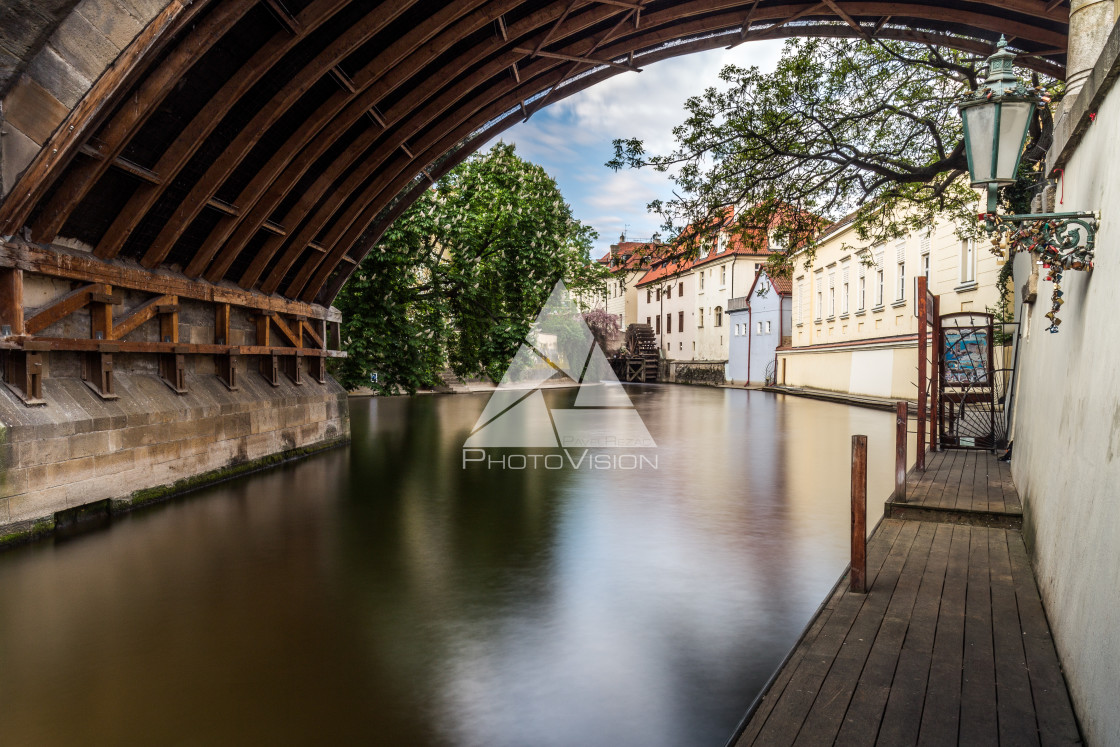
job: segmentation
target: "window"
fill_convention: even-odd
[[[652,321],[651,317],[647,316],[647,320],[646,322],[647,326],[652,326]]]
[[[651,303],[652,301],[652,289],[647,289],[647,303]]]
[[[835,316],[836,301],[835,294],[835,282],[836,280],[835,273],[830,273],[828,279],[828,317],[831,318]]]
[[[704,308],[700,306],[698,317],[698,327],[703,329],[704,325]]]
[[[659,302],[660,300],[661,302],[661,288],[657,288],[655,291],[655,300]]]
[[[805,313],[805,308],[807,301],[807,293],[803,279],[798,279],[797,290],[797,297],[798,301],[797,310],[797,324],[803,324]]]
[[[655,330],[656,334],[660,335],[662,330],[661,317],[659,314],[656,318],[656,328]]]
[[[770,322],[769,320],[765,322],[765,333],[767,334],[771,334],[771,320]]]
[[[727,239],[726,234],[720,231],[718,238],[717,253],[723,253],[726,249],[727,243]]]
[[[816,279],[816,295],[815,316],[815,320],[819,321],[822,317],[823,301],[823,278],[819,274]]]
[[[666,315],[666,334],[672,334],[672,313]]]
[[[715,319],[714,326],[717,327],[722,327],[722,315],[723,311],[721,306],[717,306],[714,311],[714,315]]]
[[[842,271],[841,302],[841,314],[846,316],[849,312],[849,287],[849,272],[850,268],[844,267]]]
[[[927,287],[929,286],[929,282],[931,278],[931,273],[930,256],[928,252],[921,256],[921,271],[927,280]]]
[[[704,290],[704,273],[701,269],[699,276],[699,290],[702,291]]]
[[[875,256],[875,296],[874,305],[878,307],[882,306],[884,301],[884,266],[883,268],[884,257],[883,252],[879,251]]]
[[[905,283],[906,279],[905,266],[905,261],[900,261],[897,265],[896,281],[897,295],[896,300],[901,301],[905,299]]]
[[[961,242],[961,264],[960,281],[962,285],[965,284],[975,282],[975,249],[973,239],[963,239]]]
[[[672,285],[668,285],[665,290],[665,298],[667,299],[671,299]]]
[[[720,281],[721,287],[726,286],[727,266],[722,264],[721,268],[721,274]]]
[[[682,298],[684,294],[684,285],[683,281],[679,283],[678,294]]]
[[[760,322],[762,321],[756,322],[756,334],[757,334],[761,335],[762,331],[762,322]]]
[[[682,341],[680,342],[679,343],[679,350],[683,351],[683,341]]]
[[[678,312],[678,329],[683,331],[684,325],[684,314],[683,310]]]

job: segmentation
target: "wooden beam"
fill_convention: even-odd
[[[333,97],[306,119],[243,189],[237,200],[239,204],[254,206],[248,217],[237,224],[219,225],[211,232],[186,268],[188,275],[220,280],[230,265],[275,207],[295,185],[299,177],[273,184],[283,172],[302,175],[331,144],[363,116],[372,115],[385,130],[387,124],[375,107],[379,100],[421,70],[430,60],[430,56],[453,46],[465,33],[482,28],[500,15],[516,6],[516,0],[501,0],[484,4],[483,0],[458,3],[452,14],[457,15],[479,5],[453,26],[459,33],[450,33],[448,28],[425,46],[424,41],[435,26],[427,21],[390,45],[354,75],[355,86],[361,93],[352,97],[342,96]],[[275,242],[268,242],[263,253],[275,252]],[[437,76],[434,80],[424,82],[442,86],[447,82]],[[443,21],[444,15],[437,15],[434,21]],[[253,284],[243,282],[242,286],[248,288]]]
[[[521,84],[521,79],[520,74],[517,63],[515,61],[510,67],[513,77],[516,83]]]
[[[850,15],[834,0],[824,0],[826,5],[863,38],[870,40],[870,35],[867,30],[858,24],[851,15]]]
[[[625,0],[593,0],[600,4],[609,5],[636,10],[641,10],[643,6],[640,2],[632,2]]]
[[[160,341],[166,343],[179,343],[179,306],[177,296],[168,296],[168,303],[157,305],[156,309],[160,322]]]
[[[210,2],[203,0],[196,3],[170,2],[140,32],[86,93],[23,172],[15,186],[0,205],[0,235],[14,235],[26,222],[31,213],[97,126],[101,125],[101,115],[114,107],[166,46],[201,13],[209,8]]]
[[[301,337],[286,324],[279,314],[264,318],[270,318],[272,322],[284,337],[295,347],[302,347],[302,342]]]
[[[579,0],[570,0],[557,20],[551,26],[540,40],[536,43],[535,48],[529,53],[533,56],[538,56],[544,45],[548,43],[554,34],[567,18],[571,10],[575,7]]]
[[[1055,10],[1065,2],[1065,0],[1052,0],[1046,4],[1046,11],[1049,12]]]
[[[144,78],[131,95],[132,105],[120,107],[112,118],[98,130],[97,140],[103,155],[101,159],[74,163],[32,226],[32,236],[37,242],[52,241],[71,213],[95,185],[105,171],[121,153],[130,140],[156,110],[165,98],[175,90],[175,82],[193,66],[202,55],[221,40],[225,30],[247,13],[255,4],[254,0],[231,0],[221,3],[197,23],[154,70]],[[113,65],[108,71],[126,72]]]
[[[95,247],[94,255],[104,258],[114,257],[140,221],[207,138],[235,105],[292,49],[345,4],[347,0],[316,0],[300,13],[301,33],[295,36],[280,31],[261,47],[197,112],[172,143],[164,150],[153,169],[164,178],[162,185],[142,185],[131,197]],[[212,191],[192,204],[193,216],[215,195]],[[174,79],[161,83],[167,89],[160,94],[165,95],[174,89]],[[256,4],[248,0],[231,0],[224,5]],[[193,50],[192,63],[198,60],[197,50]]]
[[[777,22],[774,27],[780,27],[798,20],[809,15],[816,13],[826,8],[826,2],[821,2],[805,8]]]
[[[23,281],[23,275],[22,270],[14,268],[0,268],[0,336],[24,334]]]
[[[235,231],[231,226],[218,226],[204,242],[187,268],[188,275],[204,274],[212,283],[221,279],[234,259],[255,233],[257,223],[269,215],[333,141],[344,133],[379,100],[423,70],[430,61],[431,55],[450,48],[464,35],[517,6],[517,0],[499,0],[485,5],[442,33],[430,43],[430,52],[419,48],[370,85],[376,60],[356,75],[365,90],[336,117],[336,110],[316,112],[253,179],[238,198],[239,203],[257,203],[250,214]],[[502,63],[486,62],[458,83],[463,91],[445,92],[440,98],[446,105],[522,57],[508,50],[502,51],[502,42],[489,38],[466,52],[460,60],[464,70],[497,54]],[[420,107],[426,99],[444,89],[444,81],[438,76],[428,76],[409,90],[394,109],[400,111]],[[316,180],[313,196],[305,191],[297,205],[284,218],[285,223],[305,213],[325,190],[330,189],[337,172],[333,171]],[[266,242],[241,281],[242,287],[251,287],[267,262],[280,247],[276,242]],[[538,24],[546,22],[561,10],[549,6],[518,21],[510,31],[519,37],[526,36]],[[376,133],[364,134],[347,149],[344,159],[352,161],[375,140]],[[380,124],[386,129],[391,123],[373,108]],[[295,243],[305,242],[312,238],[298,233]],[[418,127],[402,134],[407,137]]]
[[[300,99],[311,85],[403,13],[412,4],[407,0],[386,0],[331,42],[317,57],[302,68],[278,91],[238,133],[220,156],[216,157],[203,175],[195,184],[181,206],[164,225],[141,259],[141,265],[151,268],[161,263],[198,213],[198,205],[215,193],[271,127]],[[416,27],[424,32],[407,34],[401,38],[407,42],[398,54],[404,55],[412,44],[419,45],[430,34],[436,33],[442,25],[470,10],[475,0],[452,3],[422,20]],[[179,138],[186,156],[192,154],[203,140],[188,129]],[[157,167],[157,171],[169,178],[186,165],[186,158],[179,158],[165,168]],[[133,216],[127,220],[129,233],[140,218]],[[400,39],[389,46],[394,49],[401,47]],[[340,92],[342,102],[348,99],[345,92]],[[144,213],[154,203],[144,205]]]
[[[508,41],[508,31],[505,23],[504,14],[498,16],[497,21],[497,25],[502,41]]]
[[[230,331],[230,314],[231,306],[227,303],[219,303],[215,305],[215,344],[230,344],[231,340]]]
[[[113,304],[114,298],[98,293],[91,293],[90,304],[90,335],[91,339],[112,340],[114,335]],[[111,294],[111,288],[106,287],[106,292]]]
[[[622,63],[618,63],[611,60],[586,57],[553,52],[540,51],[534,52],[532,50],[516,47],[514,51],[524,54],[563,60],[593,65],[604,65],[614,67],[619,69],[640,72],[641,69]]]
[[[304,318],[300,322],[303,328],[303,332],[309,336],[315,343],[317,348],[322,349],[324,346],[323,338],[317,333],[313,326],[308,320]]]
[[[277,0],[265,0],[266,5],[271,12],[290,34],[296,35],[301,33],[301,23]]]
[[[53,277],[84,282],[102,283],[110,286],[160,295],[171,295],[211,302],[224,302],[255,310],[267,310],[322,319],[342,318],[337,312],[321,306],[302,303],[233,288],[217,286],[191,279],[165,271],[156,273],[139,269],[129,263],[99,260],[84,252],[57,246],[46,248],[22,242],[0,242],[0,266]]]
[[[350,93],[355,93],[357,90],[353,82],[338,65],[336,65],[330,69],[330,74],[338,83],[342,89]]]
[[[157,314],[159,306],[173,303],[173,296],[160,295],[148,300],[135,307],[115,322],[112,337],[106,339],[120,339],[133,331],[146,322],[154,318]]]
[[[200,343],[172,343],[117,340],[112,343],[121,353],[178,353],[192,355],[214,355],[231,354],[254,355],[282,355],[295,353],[295,349],[290,347],[261,346],[251,345],[234,346]],[[24,337],[23,343],[24,349],[48,351],[99,351],[105,343],[103,341],[78,338],[36,337]],[[345,351],[337,350],[322,350],[314,348],[304,348],[299,351],[303,356],[318,356],[330,358],[347,358]]]
[[[91,293],[97,291],[112,292],[106,286],[96,283],[89,283],[70,292],[53,301],[25,320],[24,327],[26,333],[35,334],[84,307],[89,303]]]
[[[874,34],[877,35],[891,18],[891,15],[883,15],[879,20],[874,27]]]

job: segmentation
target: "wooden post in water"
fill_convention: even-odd
[[[908,406],[905,401],[898,401],[896,405],[896,453],[894,502],[906,502],[907,476],[906,464],[907,460],[907,442]]]
[[[867,437],[863,435],[853,435],[852,440],[851,500],[851,555],[850,590],[854,593],[866,593],[866,501],[867,479]]]
[[[941,347],[940,302],[939,295],[933,295],[933,329],[930,347],[931,363],[931,379],[930,386],[931,392],[929,418],[929,451],[932,452],[938,449],[937,441],[941,423],[940,387],[942,354]]]

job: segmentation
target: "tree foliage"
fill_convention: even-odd
[[[345,387],[372,386],[383,394],[435,385],[448,365],[459,375],[499,378],[527,333],[529,325],[561,277],[575,293],[605,294],[607,270],[588,261],[595,232],[574,218],[556,183],[542,168],[517,157],[513,145],[498,143],[485,153],[472,156],[424,193],[391,227],[361,263],[335,302],[343,314],[343,344],[349,356],[339,367],[338,378]],[[370,373],[377,373],[377,382],[370,382]]]
[[[722,88],[710,88],[686,102],[686,120],[673,130],[676,145],[670,154],[647,154],[640,139],[616,140],[612,168],[647,166],[670,173],[678,188],[672,200],[651,202],[649,210],[661,213],[669,233],[680,233],[685,244],[716,222],[721,206],[739,205],[738,226],[745,237],[771,234],[781,247],[802,247],[819,230],[822,217],[830,222],[858,208],[854,224],[862,240],[884,240],[931,224],[937,214],[948,214],[968,225],[975,222],[977,195],[968,185],[962,126],[954,103],[964,91],[974,89],[982,79],[982,59],[964,52],[905,42],[798,39],[788,41],[774,73],[728,65],[721,72]],[[1032,128],[1032,141],[1024,160],[1029,170],[1044,155],[1051,115],[1044,106]],[[1045,81],[1053,100],[1060,98],[1060,83]]]

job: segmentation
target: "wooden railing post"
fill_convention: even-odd
[[[925,276],[919,275],[917,279],[917,296],[916,300],[918,312],[917,378],[917,438],[916,469],[925,471],[925,451],[924,453],[927,415],[926,403],[927,393],[926,367],[927,363],[927,329],[929,322],[928,294],[927,287],[928,282]]]
[[[906,502],[907,472],[907,441],[908,419],[908,404],[904,401],[898,401],[896,405],[896,450],[894,502]]]
[[[852,440],[851,500],[851,555],[850,588],[853,593],[866,593],[866,501],[867,479],[867,437],[863,435],[853,435]]]

